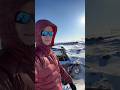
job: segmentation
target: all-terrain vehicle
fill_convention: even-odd
[[[75,79],[78,74],[79,76],[79,74],[81,70],[80,65],[80,61],[74,60],[75,61],[71,60],[71,59],[67,54],[65,48],[63,47],[56,47],[58,48],[53,47],[52,50],[54,51],[58,58],[60,62],[60,63],[72,77],[73,78]]]

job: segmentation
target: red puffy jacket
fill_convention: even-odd
[[[72,78],[70,76],[61,65],[60,65],[58,60],[56,56],[51,49],[50,49],[53,44],[54,46],[54,40],[57,29],[55,25],[50,22],[46,20],[39,20],[36,24],[35,38],[36,42],[36,49],[35,54],[36,52],[35,61],[35,90],[62,90],[62,85],[61,78],[62,78],[68,83],[72,83]],[[45,28],[47,26],[51,26],[53,28],[53,32],[54,32],[51,44],[51,46],[45,46],[42,42],[40,34],[42,28]]]

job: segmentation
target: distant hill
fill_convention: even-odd
[[[108,36],[104,37],[95,37],[87,38],[85,39],[86,45],[91,45],[95,44],[104,43],[104,41],[109,40],[109,42],[114,42],[112,41],[116,42],[120,40],[119,36]],[[119,39],[118,40],[118,38],[119,38]]]
[[[63,42],[55,43],[55,45],[70,45],[83,44],[84,46],[85,42],[83,41],[72,41],[70,42]]]

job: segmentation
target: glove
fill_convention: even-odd
[[[72,90],[77,90],[75,85],[73,83],[69,83],[70,86]]]
[[[69,84],[63,80],[62,79],[62,84],[65,85]]]

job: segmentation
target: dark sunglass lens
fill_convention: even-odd
[[[31,19],[31,16],[28,14],[23,12],[19,12],[21,13],[18,13],[16,17],[16,21],[19,23],[24,24],[28,23]]]
[[[47,36],[49,34],[45,31],[44,31],[40,34],[43,36]]]
[[[53,32],[49,32],[49,36],[52,37],[53,36]]]
[[[41,36],[48,36],[52,37],[53,36],[53,32],[47,31],[43,31],[41,34]]]

